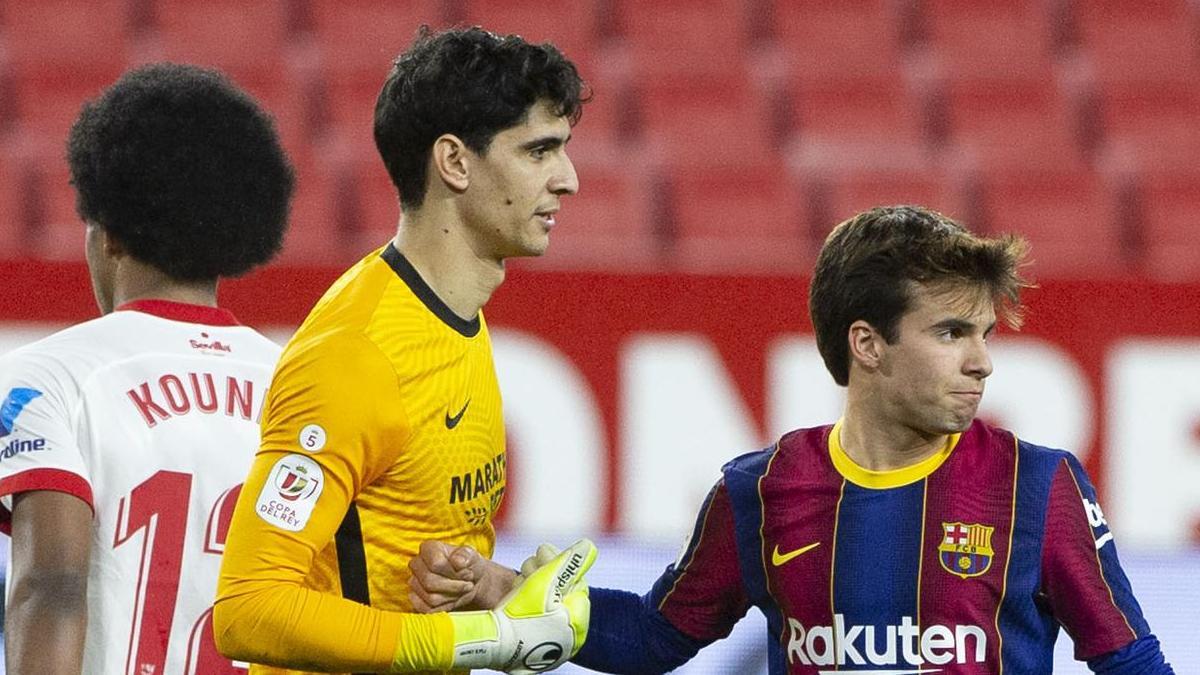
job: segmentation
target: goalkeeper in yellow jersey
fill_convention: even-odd
[[[326,292],[284,350],[263,413],[261,446],[240,495],[228,537],[213,616],[216,645],[229,657],[258,664],[250,672],[387,672],[479,667],[532,672],[553,668],[581,646],[586,630],[586,591],[576,583],[595,551],[584,542],[549,566],[565,571],[562,581],[518,590],[539,598],[514,598],[496,613],[422,616],[411,613],[408,564],[426,539],[468,545],[490,557],[495,542],[491,521],[506,488],[505,436],[499,391],[482,307],[504,278],[506,258],[543,254],[563,197],[576,193],[579,181],[565,148],[587,92],[575,67],[555,47],[473,28],[430,33],[426,28],[394,63],[375,104],[375,143],[399,195],[402,218],[395,238],[357,263]],[[478,607],[492,607],[501,589],[472,588]]]

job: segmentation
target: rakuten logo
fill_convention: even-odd
[[[983,629],[974,625],[960,625],[953,628],[942,625],[930,625],[922,632],[909,616],[903,617],[899,626],[891,625],[883,627],[885,648],[877,652],[876,626],[846,626],[844,614],[834,614],[834,626],[816,626],[809,628],[788,616],[790,631],[787,654],[790,663],[798,661],[804,665],[870,665],[892,667],[883,671],[859,670],[854,672],[915,673],[939,672],[939,669],[895,670],[894,666],[908,666],[983,663],[987,649],[987,635]]]

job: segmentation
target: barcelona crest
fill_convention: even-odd
[[[940,563],[945,570],[964,579],[984,574],[990,567],[994,553],[991,542],[995,527],[978,524],[967,524],[959,522],[949,523],[943,522],[944,536],[938,547]]]

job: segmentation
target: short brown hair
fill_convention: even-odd
[[[1012,234],[989,239],[971,234],[965,227],[940,213],[918,206],[879,207],[858,214],[836,226],[825,241],[818,257],[810,291],[810,313],[819,350],[828,369],[839,386],[849,384],[849,351],[847,335],[851,324],[859,319],[868,322],[890,343],[896,340],[899,320],[910,307],[914,283],[944,283],[980,288],[997,303],[997,312],[1010,327],[1019,328],[1021,320],[1020,290],[1031,286],[1019,273],[1029,246],[1025,240]]]

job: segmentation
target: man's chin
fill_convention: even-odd
[[[546,253],[549,247],[549,242],[548,237],[538,241],[525,242],[519,251],[513,257],[541,257]]]
[[[963,417],[956,416],[955,418],[951,423],[952,430],[947,433],[961,433],[967,430],[973,422],[975,418],[975,414],[973,412],[971,415]]]
[[[969,413],[965,412],[950,412],[942,421],[941,427],[937,431],[941,434],[955,434],[964,432],[969,428],[975,419],[975,410]]]

